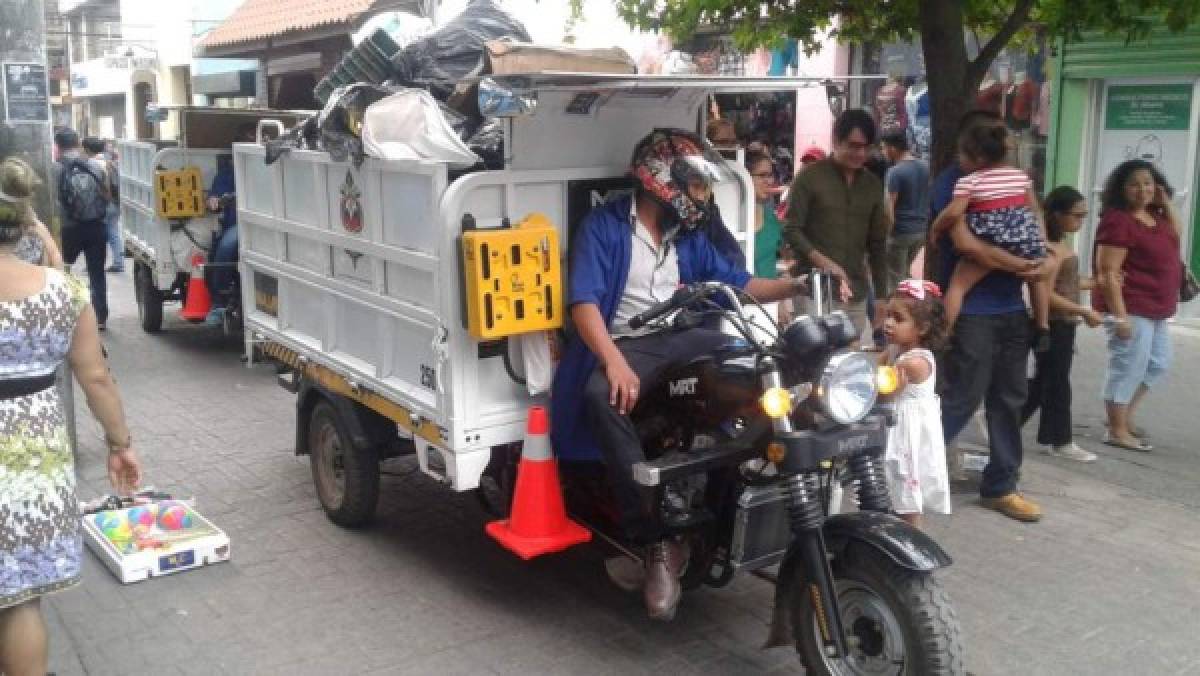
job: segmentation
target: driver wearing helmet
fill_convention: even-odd
[[[803,287],[798,279],[756,279],[717,250],[708,234],[714,214],[713,185],[727,168],[723,159],[698,135],[678,129],[656,129],[636,145],[630,172],[635,182],[635,194],[615,199],[590,211],[571,240],[568,302],[575,332],[569,339],[555,375],[552,404],[554,445],[560,457],[570,460],[604,460],[625,533],[635,544],[646,547],[644,599],[650,618],[671,620],[681,594],[679,577],[685,557],[681,544],[666,537],[657,506],[651,504],[632,477],[632,465],[646,459],[630,416],[641,394],[657,386],[667,368],[709,353],[727,341],[726,335],[710,329],[645,327],[636,331],[629,328],[630,318],[671,297],[679,285],[714,280],[742,289],[764,303],[793,296]]]

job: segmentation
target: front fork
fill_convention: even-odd
[[[831,567],[822,528],[825,520],[824,506],[821,497],[819,474],[814,472],[801,472],[785,478],[784,486],[792,543],[789,549],[804,570],[805,589],[796,592],[808,594],[821,632],[824,645],[833,647],[837,656],[847,655],[847,644]],[[764,391],[782,387],[782,376],[772,360],[767,359],[763,365],[762,384]],[[790,414],[773,419],[773,428],[777,435],[792,434],[793,428]]]
[[[801,565],[803,573],[796,579],[803,580],[805,588],[795,592],[808,594],[825,649],[832,648],[832,657],[842,657],[848,655],[848,643],[843,624],[829,554],[824,535],[826,508],[820,488],[820,471],[800,471],[783,480],[792,541],[790,554],[796,559],[791,563]],[[858,504],[861,511],[890,513],[891,505],[884,470],[881,450],[856,454],[848,460],[847,467],[856,487]],[[764,390],[783,386],[779,372],[769,360],[761,378]],[[793,430],[790,414],[772,420],[776,435],[792,434]]]
[[[825,518],[820,492],[818,475],[811,473],[800,473],[787,478],[784,486],[787,498],[787,507],[793,542],[792,547],[804,572],[805,588],[797,592],[808,594],[824,644],[834,648],[835,656],[845,656],[848,651],[834,580],[822,528]]]

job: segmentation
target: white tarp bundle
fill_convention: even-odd
[[[436,100],[426,90],[408,89],[382,99],[369,106],[364,115],[361,137],[366,155],[382,159],[416,159],[443,162],[455,168],[469,168],[483,161],[463,143],[459,136],[446,120]]]

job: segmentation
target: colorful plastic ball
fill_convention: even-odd
[[[157,508],[153,505],[147,505],[143,506],[136,506],[127,510],[127,518],[130,524],[136,529],[140,526],[153,527],[156,521],[157,513]]]
[[[117,512],[104,512],[96,515],[95,522],[97,526],[108,540],[115,542],[121,542],[130,540],[132,536],[132,530],[129,522],[123,513]]]
[[[193,520],[189,509],[183,505],[176,504],[161,509],[158,518],[158,523],[161,529],[172,531],[191,528]]]

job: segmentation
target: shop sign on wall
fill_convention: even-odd
[[[48,87],[45,65],[36,63],[3,63],[3,80],[5,102],[4,117],[9,123],[44,123],[49,121],[49,104]]]
[[[1105,130],[1186,130],[1190,129],[1193,86],[1189,83],[1174,84],[1128,85],[1112,86],[1108,88],[1105,122]]]

